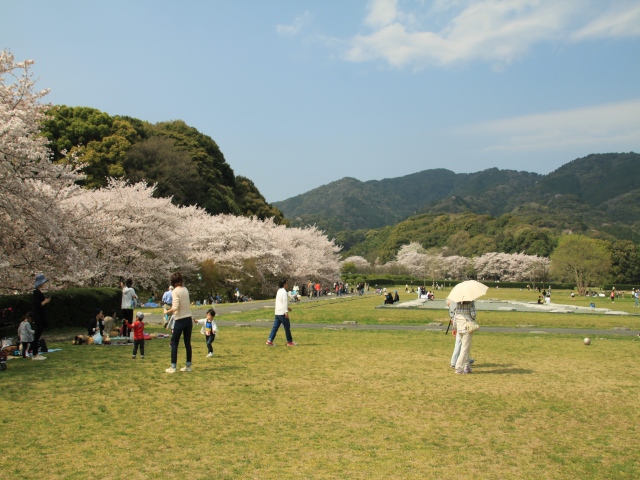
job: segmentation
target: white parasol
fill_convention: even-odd
[[[486,294],[488,287],[478,281],[472,280],[468,280],[458,284],[452,289],[447,298],[450,300],[455,302],[472,301]]]

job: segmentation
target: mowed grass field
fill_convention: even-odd
[[[316,302],[305,302],[291,305],[293,311],[291,318],[293,322],[304,323],[338,324],[355,321],[359,324],[424,325],[433,322],[440,322],[446,325],[449,320],[448,310],[416,308],[401,309],[393,307],[375,308],[383,305],[384,297],[370,293],[362,297],[352,296],[339,298],[331,296]],[[593,302],[599,308],[605,308],[627,312],[633,314],[624,316],[597,314],[518,312],[494,311],[478,310],[478,322],[484,326],[496,326],[515,327],[521,325],[531,325],[548,328],[612,329],[616,327],[626,327],[632,330],[640,330],[640,308],[634,307],[634,301],[629,294],[623,299],[618,299],[613,303],[607,298],[595,298],[577,297],[572,300],[569,291],[556,291],[553,296],[554,303],[587,307]],[[270,323],[273,318],[273,311],[264,305],[273,305],[273,301],[269,302],[254,302],[255,310],[220,315],[219,320],[230,321],[251,321],[262,320]],[[531,291],[503,288],[490,290],[481,300],[495,299],[503,301],[510,300],[525,302],[536,302],[539,293]],[[416,298],[416,294],[404,293],[404,286],[396,286],[402,303]],[[436,292],[437,299],[445,299],[450,289]],[[203,317],[207,307],[199,307],[198,314]]]
[[[440,332],[406,331],[296,330],[295,322],[334,322],[367,317],[371,322],[426,323],[425,312],[375,310],[371,299],[292,307],[293,333],[299,347],[284,347],[284,331],[279,332],[274,349],[264,345],[267,328],[224,327],[214,343],[216,355],[208,360],[203,336],[194,332],[194,364],[192,373],[165,374],[164,369],[169,366],[169,342],[166,338],[147,341],[145,360],[131,360],[131,346],[73,346],[68,342],[50,345],[64,350],[48,354],[47,361],[11,360],[6,371],[0,373],[0,416],[4,441],[0,445],[0,471],[8,478],[314,478],[555,479],[640,477],[640,408],[638,356],[640,338],[608,336],[583,346],[582,336],[485,333],[481,330],[474,336],[472,355],[478,360],[472,375],[455,375],[449,365],[454,339]],[[260,313],[249,312],[221,316],[235,319]],[[179,366],[184,365],[184,349],[180,346]],[[272,312],[265,309],[260,316],[272,319]],[[478,317],[483,325],[489,315]],[[532,314],[536,319],[550,314]]]

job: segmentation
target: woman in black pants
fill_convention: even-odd
[[[189,292],[183,285],[183,278],[180,272],[176,272],[171,277],[171,284],[173,287],[171,308],[164,313],[168,315],[175,314],[175,320],[171,342],[171,367],[165,370],[168,373],[175,373],[177,365],[177,354],[180,337],[183,336],[186,353],[186,365],[179,371],[186,372],[191,372],[191,363],[192,357],[191,338],[193,323],[194,323],[190,308],[190,303]]]

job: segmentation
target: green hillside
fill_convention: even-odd
[[[487,215],[497,218],[507,214],[534,228],[547,228],[556,232],[569,231],[582,232],[590,235],[640,241],[640,154],[632,153],[596,154],[574,160],[547,175],[493,168],[470,174],[458,174],[442,169],[429,170],[401,177],[376,181],[362,182],[352,178],[345,178],[284,201],[274,203],[294,225],[315,224],[337,238],[348,249],[363,240],[360,232],[394,225],[416,214],[443,215],[456,215],[472,213],[478,216]]]
[[[344,230],[375,228],[394,224],[414,214],[423,212],[425,208],[430,212],[460,213],[467,211],[497,215],[501,214],[505,204],[511,196],[535,184],[541,176],[534,173],[492,169],[470,174],[457,174],[445,169],[431,169],[402,177],[364,182],[351,178],[345,178],[283,201],[274,203],[295,226],[315,224],[331,234]],[[469,197],[473,205],[466,204]]]
[[[198,205],[211,214],[227,213],[257,217],[261,219],[272,217],[278,224],[285,220],[280,211],[268,203],[250,179],[235,175],[215,141],[182,121],[172,121],[153,124],[125,116],[111,116],[96,109],[83,107],[54,106],[48,112],[48,117],[43,126],[42,134],[49,139],[55,162],[69,161],[62,152],[66,151],[77,156],[85,175],[84,186],[88,188],[98,188],[106,185],[108,178],[118,178],[133,182],[141,181],[157,185],[155,194],[159,197],[171,196],[176,205]]]

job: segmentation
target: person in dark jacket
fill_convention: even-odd
[[[101,308],[96,308],[94,313],[94,317],[90,320],[87,326],[88,335],[92,336],[99,331],[101,336],[104,336],[104,316],[103,312]]]
[[[43,332],[48,327],[47,314],[47,305],[51,299],[46,297],[45,296],[42,291],[42,286],[49,280],[42,274],[38,274],[35,279],[33,296],[34,294],[34,316],[35,330],[31,346],[32,354],[33,352],[32,360],[45,360],[46,358],[38,353],[40,340]]]

